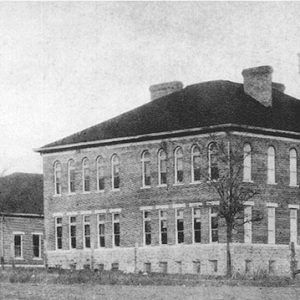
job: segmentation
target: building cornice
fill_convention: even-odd
[[[231,124],[222,124],[224,125],[219,125],[195,128],[163,132],[140,135],[127,137],[123,137],[111,139],[99,140],[87,142],[83,142],[57,146],[45,147],[37,148],[33,150],[36,152],[42,153],[60,152],[68,150],[86,148],[111,145],[116,144],[125,144],[134,142],[138,142],[148,140],[153,140],[165,138],[179,137],[192,135],[197,134],[205,134],[209,133],[212,134],[218,132],[226,132],[230,131],[239,132],[249,132],[247,133],[266,135],[292,139],[295,140],[300,140],[300,133],[298,132],[288,131],[259,127],[243,125]]]

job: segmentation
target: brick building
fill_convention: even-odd
[[[43,215],[42,176],[38,174],[15,173],[1,178],[0,179],[0,264],[6,266],[44,266],[44,219]]]
[[[234,271],[245,272],[262,269],[279,274],[286,274],[289,270],[289,243],[299,241],[299,183],[300,101],[285,94],[283,85],[272,82],[272,68],[267,66],[243,70],[244,84],[221,80],[201,83],[185,87],[179,82],[174,82],[150,86],[151,99],[149,103],[90,128],[38,149],[43,156],[45,225],[47,262],[50,266],[59,265],[68,268],[75,265],[78,269],[88,265],[96,268],[178,273],[225,274],[226,268],[226,240],[224,227],[218,216],[218,196],[210,191],[202,176],[203,168],[213,177],[218,165],[213,159],[212,136],[216,137],[216,142],[226,141],[229,132],[242,152],[251,154],[245,157],[243,179],[245,184],[255,184],[259,186],[261,194],[245,205],[245,212],[261,211],[265,217],[258,223],[246,223],[240,232],[235,235],[232,250]],[[296,246],[297,255],[300,249]]]

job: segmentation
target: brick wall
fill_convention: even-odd
[[[92,216],[91,223],[92,247],[97,248],[97,217],[95,211],[101,209],[107,209],[106,228],[106,249],[100,249],[106,253],[114,253],[122,250],[112,248],[112,216],[108,209],[115,208],[121,208],[120,222],[121,230],[121,248],[134,247],[137,242],[140,247],[143,243],[143,216],[140,206],[154,206],[151,218],[151,224],[153,233],[151,251],[159,244],[159,229],[158,214],[159,210],[154,207],[158,205],[169,205],[168,212],[168,245],[164,251],[171,254],[175,240],[175,211],[171,204],[185,204],[184,215],[185,241],[187,251],[193,251],[192,238],[192,210],[189,206],[190,203],[199,202],[203,203],[201,210],[201,245],[209,242],[209,223],[207,201],[218,200],[218,196],[212,192],[204,181],[197,184],[191,184],[191,145],[198,145],[202,156],[203,169],[207,167],[207,146],[212,141],[212,136],[198,136],[130,144],[107,146],[74,150],[43,155],[44,173],[44,187],[45,231],[50,263],[54,264],[65,257],[86,256],[85,251],[81,251],[83,234],[82,213],[88,211]],[[300,153],[299,144],[291,141],[249,136],[236,136],[235,145],[242,149],[245,142],[250,143],[253,151],[252,160],[252,179],[260,189],[260,195],[253,199],[255,203],[253,209],[264,212],[264,217],[262,221],[253,224],[253,234],[252,241],[256,244],[267,244],[267,211],[266,202],[274,202],[279,204],[276,210],[276,244],[289,244],[289,213],[288,204],[299,204],[299,187],[289,187],[289,150],[292,146]],[[174,151],[177,146],[182,146],[184,159],[184,179],[182,185],[174,185]],[[151,188],[142,188],[141,157],[144,150],[149,150],[151,157]],[[158,168],[157,153],[162,147],[167,153],[167,187],[158,187]],[[276,185],[267,185],[267,148],[272,145],[276,150]],[[117,154],[120,159],[120,191],[113,191],[111,187],[111,168],[110,159],[113,154]],[[69,233],[68,212],[78,213],[77,224],[77,250],[69,251]],[[63,250],[55,251],[55,235],[54,216],[57,212],[63,215]],[[67,186],[67,163],[72,157],[76,164],[76,193],[69,196]],[[91,192],[82,192],[82,174],[81,162],[84,157],[89,158],[91,175]],[[105,190],[101,192],[97,191],[96,174],[96,159],[100,155],[104,158],[105,166]],[[54,197],[54,184],[53,165],[58,159],[62,165],[62,195]],[[243,244],[243,227],[234,234],[234,242]],[[223,244],[226,240],[224,226],[219,226],[219,242]],[[300,163],[298,163],[298,174],[300,174]],[[220,219],[219,225],[225,222]]]
[[[17,265],[44,265],[44,220],[42,217],[6,216],[0,216],[0,252],[4,259],[4,264],[12,264],[13,262]],[[14,253],[14,234],[22,235],[22,258],[15,258]],[[33,234],[39,235],[41,236],[40,241],[40,258],[34,258],[33,251]],[[4,244],[1,244],[3,240]]]

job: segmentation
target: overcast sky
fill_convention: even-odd
[[[261,65],[272,65],[274,69],[273,79],[286,85],[286,93],[300,98],[300,79],[297,54],[300,50],[300,2],[148,2],[39,2],[0,2],[0,165],[11,172],[42,172],[41,157],[32,150],[90,126],[94,125],[145,103],[150,99],[148,87],[152,84],[176,80],[182,81],[185,86],[197,82],[220,79],[242,82],[241,72],[243,68]]]

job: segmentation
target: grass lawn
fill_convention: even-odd
[[[29,299],[33,300],[44,299],[51,299],[55,300],[62,299],[119,299],[149,299],[153,300],[158,299],[181,299],[226,300],[253,300],[251,299],[293,300],[300,299],[300,287],[295,288],[291,286],[285,287],[265,287],[243,286],[232,286],[224,285],[220,286],[204,285],[195,287],[175,286],[137,286],[105,285],[75,284],[69,285],[51,284],[14,283],[0,282],[0,299]]]

